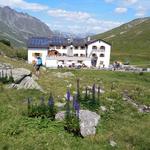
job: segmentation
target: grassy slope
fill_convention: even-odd
[[[13,32],[12,31],[9,26],[8,26],[4,23],[1,21],[0,22],[0,39],[9,39],[7,40],[11,41],[11,42],[14,47],[26,47],[25,41],[23,41],[23,38],[20,42],[20,36]]]
[[[8,57],[13,58],[27,59],[27,50],[26,49],[16,48],[10,47],[0,42],[0,53],[2,53]]]
[[[104,39],[112,44],[112,56],[111,60],[113,61],[116,60],[120,60],[124,62],[127,60],[129,60],[131,64],[149,64],[150,66],[150,54],[149,56],[150,50],[150,27],[149,29],[150,23],[150,19],[147,20],[143,22],[139,23],[137,23],[141,21],[139,20],[135,20],[105,33],[97,35],[92,38],[94,38],[98,39],[99,38]],[[116,35],[113,37],[105,39],[107,37],[113,36],[111,35]],[[123,34],[119,34],[122,32],[124,32]]]
[[[75,91],[76,78],[80,78],[81,82],[81,87],[95,83],[100,83],[104,86],[107,91],[106,94],[101,97],[101,104],[107,107],[107,112],[105,113],[99,112],[101,116],[101,122],[98,126],[96,135],[88,137],[83,139],[75,137],[72,135],[65,132],[63,128],[63,123],[57,122],[49,122],[48,120],[34,119],[28,118],[22,114],[26,109],[26,99],[29,95],[35,98],[39,98],[43,94],[39,92],[32,90],[18,90],[8,90],[0,88],[0,118],[1,122],[0,127],[0,149],[23,149],[28,150],[32,149],[41,150],[49,149],[66,150],[75,150],[82,149],[97,150],[102,149],[104,150],[113,149],[110,145],[109,144],[109,140],[113,140],[117,142],[117,146],[115,149],[134,149],[138,150],[147,149],[150,147],[149,136],[150,138],[149,125],[150,118],[149,114],[141,114],[136,111],[133,107],[112,94],[110,96],[110,90],[111,84],[114,80],[116,84],[117,82],[116,92],[119,93],[126,89],[130,91],[137,87],[144,89],[143,95],[145,93],[143,101],[140,99],[136,100],[142,104],[150,104],[149,100],[150,98],[150,87],[149,83],[150,75],[149,73],[144,74],[143,76],[139,76],[139,74],[129,73],[97,71],[91,70],[50,70],[46,71],[41,71],[41,76],[38,82],[47,92],[51,91],[54,93],[56,101],[58,95],[63,96],[66,90],[66,86],[71,83],[73,85],[71,91]],[[32,70],[32,66],[26,64],[22,61],[13,61],[8,58],[4,58],[0,56],[0,60],[3,62],[8,62],[12,64],[17,67],[24,67]],[[74,77],[62,79],[55,77],[55,73],[59,72],[63,72],[70,71],[76,76]],[[112,102],[108,99],[108,97],[114,100]]]

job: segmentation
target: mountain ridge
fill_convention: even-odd
[[[27,46],[25,44],[28,38],[34,36],[50,36],[52,35],[52,31],[50,29],[45,23],[34,17],[33,17],[26,13],[18,12],[15,10],[7,6],[3,7],[0,7],[0,32],[1,34],[0,39],[6,38],[7,39],[14,45],[12,46],[23,47]]]
[[[118,27],[104,33],[95,35],[91,38],[96,39],[102,39],[112,44],[112,61],[119,60],[124,61],[122,62],[129,61],[136,64],[139,62],[150,64],[150,58],[149,54],[150,50],[150,17],[145,17],[147,18],[141,18],[135,19]]]

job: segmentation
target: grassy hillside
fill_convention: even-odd
[[[10,46],[5,45],[4,43],[0,42],[0,54],[3,55],[4,55],[11,58],[17,58],[26,60],[27,58],[27,50],[23,49],[19,48],[21,49],[17,48],[19,49],[15,48],[14,48]]]
[[[150,74],[145,72],[142,76],[137,73],[110,72],[95,70],[72,70],[70,69],[66,70],[62,69],[58,70],[48,70],[46,71],[41,69],[41,74],[38,82],[44,89],[47,93],[52,92],[56,101],[60,101],[64,97],[67,87],[67,85],[72,84],[71,91],[72,93],[76,88],[76,79],[80,77],[80,87],[84,90],[83,86],[92,85],[93,83],[100,84],[106,92],[100,96],[100,101],[101,105],[106,107],[108,111],[104,112],[98,109],[97,113],[101,115],[101,120],[97,128],[97,135],[84,138],[75,137],[64,130],[64,124],[60,122],[56,121],[53,122],[46,119],[36,118],[29,118],[23,114],[27,109],[27,105],[26,98],[31,97],[39,99],[42,95],[49,96],[38,91],[30,90],[19,90],[5,89],[5,86],[1,84],[0,89],[0,122],[1,120],[0,129],[0,149],[9,149],[46,150],[56,149],[59,150],[100,150],[98,149],[107,150],[111,149],[122,150],[128,149],[131,150],[147,150],[150,146],[150,142],[149,140],[150,136],[149,127],[150,115],[145,113],[140,113],[130,104],[122,100],[122,93],[124,90],[128,90],[130,94],[135,92],[136,90],[141,89],[141,91],[138,97],[136,96],[135,101],[141,104],[150,105]],[[0,56],[1,63],[2,62],[12,63],[15,67],[24,67],[33,71],[32,66],[27,64],[23,61],[12,61],[11,59]],[[61,79],[54,75],[58,72],[68,72],[68,71],[73,73],[76,76]],[[112,140],[118,144],[115,148],[111,147],[109,141]],[[115,87],[112,93],[110,90],[113,82],[115,83]]]
[[[150,18],[144,18],[142,19],[137,19],[130,22],[112,30],[102,34],[95,35],[93,38],[98,39],[103,39],[106,41],[111,43],[112,45],[112,55],[111,59],[112,61],[116,60],[120,60],[124,62],[127,61],[128,61],[132,64],[146,64],[150,66],[150,27]]]

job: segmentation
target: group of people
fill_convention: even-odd
[[[39,55],[37,58],[36,56],[33,62],[33,65],[36,71],[35,73],[38,77],[40,73],[40,71],[39,73],[40,68],[42,65],[42,59]]]

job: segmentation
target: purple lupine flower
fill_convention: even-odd
[[[77,96],[73,96],[73,108],[75,109],[76,97]]]
[[[78,110],[80,107],[78,102],[76,101],[75,100],[75,105],[74,106],[75,110]]]
[[[79,117],[79,114],[80,106],[77,100],[77,95],[75,95],[73,101],[73,107],[76,113],[76,116]]]
[[[70,95],[70,90],[68,88],[66,96],[68,101],[70,101],[71,93]]]
[[[53,106],[54,104],[54,100],[52,96],[50,96],[48,102],[48,106]]]
[[[79,116],[80,106],[78,102],[76,101],[75,105],[76,115],[78,118]]]

